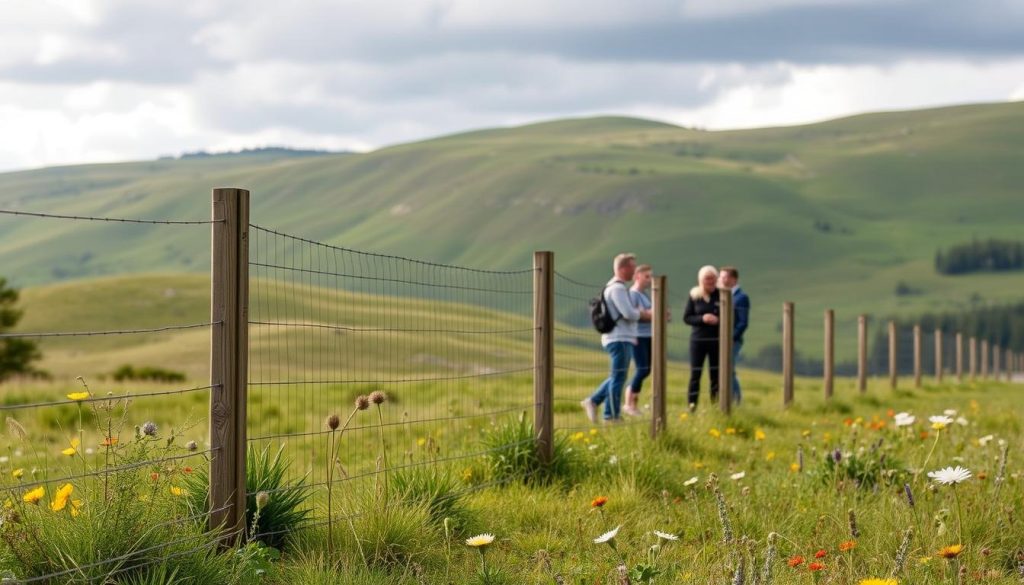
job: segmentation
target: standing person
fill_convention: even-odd
[[[743,336],[748,326],[751,303],[748,295],[740,288],[738,270],[735,266],[723,266],[720,270],[719,287],[732,290],[734,311],[733,354],[733,362],[734,366],[732,388],[733,404],[739,405],[742,399],[741,389],[735,366],[738,362],[743,343]]]
[[[616,256],[613,261],[614,276],[606,285],[602,293],[611,317],[615,320],[615,327],[610,332],[602,334],[601,341],[610,358],[610,375],[591,396],[580,402],[591,422],[596,421],[597,407],[604,403],[604,421],[620,421],[620,410],[622,399],[622,391],[625,384],[637,336],[637,323],[643,316],[650,320],[650,311],[637,308],[630,301],[627,283],[633,279],[636,269],[635,255],[624,253]]]
[[[651,320],[649,316],[640,318],[637,328],[637,342],[634,349],[635,374],[626,389],[625,397],[627,401],[622,411],[631,416],[640,416],[641,412],[638,408],[638,398],[644,381],[651,373],[651,349],[652,337]],[[652,269],[650,265],[642,264],[636,268],[633,284],[629,291],[631,300],[634,306],[649,312],[652,308],[652,303],[646,292],[650,286],[652,279]]]
[[[688,391],[689,410],[693,412],[696,408],[699,396],[700,381],[703,371],[704,360],[709,361],[709,369],[711,401],[717,400],[719,389],[718,378],[719,352],[719,292],[717,287],[718,271],[712,266],[704,266],[699,270],[697,286],[691,289],[684,313],[684,322],[692,326],[690,345],[691,374]]]

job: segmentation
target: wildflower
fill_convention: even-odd
[[[699,476],[693,476],[693,477],[685,481],[683,485],[687,487],[695,485],[699,480]]]
[[[710,428],[708,432],[709,435],[714,438],[720,438],[721,434],[716,428]]]
[[[957,411],[954,409],[945,409],[943,413],[944,415],[948,417],[952,417],[957,415]]]
[[[101,442],[100,446],[109,447],[117,445],[118,441],[118,437],[105,437],[103,441]]]
[[[904,483],[904,492],[906,496],[908,503],[912,509],[915,507],[915,500],[909,483]]]
[[[141,430],[142,434],[146,436],[155,437],[157,433],[158,429],[157,425],[151,421],[147,421],[142,425]]]
[[[585,438],[585,434],[581,431],[579,431],[571,435],[570,439],[575,442],[583,440]],[[419,439],[424,443],[426,443],[425,439]]]
[[[378,405],[385,403],[387,401],[387,397],[385,393],[379,390],[373,392],[369,395],[369,399],[373,404]]]
[[[417,439],[417,446],[422,447],[426,445],[427,444],[427,440],[428,439],[420,437],[422,438]]]
[[[800,471],[800,467],[798,463],[794,462],[790,464],[790,470],[795,473]]]
[[[177,486],[171,486],[170,489],[170,493],[175,496],[181,496],[185,495],[186,491],[182,488]]]
[[[898,427],[910,426],[916,421],[916,417],[906,412],[901,412],[896,414],[893,420],[895,426]]]
[[[987,479],[987,473],[983,471],[979,472],[978,471],[977,477],[979,480],[983,480]]]
[[[255,502],[258,510],[262,510],[268,505],[270,498],[270,494],[265,491],[261,491],[256,494]]]
[[[965,481],[971,477],[971,472],[960,466],[949,467],[936,471],[928,472],[927,476],[931,478],[937,483],[945,485],[958,484]]]
[[[359,410],[365,410],[369,408],[370,402],[368,397],[364,395],[361,395],[356,398],[355,403],[355,407]]]
[[[676,535],[655,530],[652,533],[660,539],[670,541],[678,541],[679,537]]]
[[[683,412],[685,413],[681,413],[679,418],[680,418],[681,421],[685,421],[688,417],[689,416],[688,413],[687,413]]]
[[[616,465],[618,462],[618,458],[616,455],[612,455],[609,459],[608,463],[611,465]]]
[[[156,480],[157,482],[159,478],[159,474],[155,472],[154,472],[150,474],[150,479],[155,482]]]
[[[736,481],[743,479],[745,476],[745,471],[741,471],[733,474],[729,477],[733,480]]]
[[[80,440],[76,437],[71,439],[69,448],[62,450],[62,454],[67,456],[71,456],[75,455],[80,444]]]
[[[838,548],[841,552],[847,552],[854,549],[857,545],[856,541],[852,540],[841,542]]]
[[[776,457],[776,453],[773,451],[769,451],[765,456],[765,460],[768,461],[772,461]]]
[[[197,451],[198,447],[197,442],[193,440],[186,443],[186,449],[191,452]]]
[[[718,516],[723,529],[723,540],[726,544],[733,542],[733,535],[732,526],[728,514],[728,509],[724,497],[719,488],[717,475],[711,473],[707,483],[709,488],[712,490],[716,500]]]
[[[946,559],[951,559],[955,558],[961,554],[963,550],[963,544],[956,544],[944,547],[939,551],[938,550],[937,556]]]
[[[58,512],[65,508],[74,489],[72,484],[69,483],[59,488],[53,500],[50,505],[51,511]]]
[[[71,508],[70,512],[72,517],[78,517],[80,513],[80,510],[83,504],[83,500],[71,500]]]
[[[608,502],[608,498],[604,496],[599,496],[593,499],[591,503],[591,507],[596,509],[601,508]]]
[[[820,549],[815,553],[814,558],[819,559],[826,557],[828,552],[824,549]]]
[[[598,434],[598,430],[595,428],[591,428],[593,429],[590,429],[589,433],[591,436],[595,436]]]
[[[809,430],[804,430],[800,433],[803,438],[807,438],[811,436],[811,431]]]
[[[607,543],[614,548],[615,537],[616,537],[621,526],[607,532],[603,534],[594,540],[594,544],[602,544]]]
[[[985,446],[994,439],[994,436],[991,434],[985,436],[978,439],[978,444],[983,447]]]
[[[75,393],[70,393],[66,395],[69,400],[75,401],[79,401],[84,400],[90,397],[89,392],[73,392]]]
[[[943,430],[947,426],[953,422],[953,419],[948,416],[943,415],[929,416],[929,420],[932,424],[932,429],[937,430]]]
[[[933,559],[933,557],[927,556],[923,557],[918,558],[918,564],[920,565],[924,565],[930,563]]]
[[[796,555],[787,560],[787,565],[792,568],[795,568],[799,566],[804,563],[805,559],[801,555]]]
[[[470,467],[468,467],[463,470],[462,474],[462,478],[464,482],[468,482],[472,480],[473,476],[473,469]]]
[[[729,427],[730,428],[726,428],[725,433],[727,435],[736,435],[737,431],[735,428]]]
[[[867,578],[869,579],[864,579],[859,582],[859,585],[898,585],[898,581],[895,579]]]
[[[766,435],[764,431],[761,429],[757,429],[756,428],[754,437],[756,441],[762,441],[766,439]]]
[[[326,425],[329,430],[334,431],[340,426],[340,419],[339,415],[335,414],[331,414],[326,420]]]
[[[37,504],[45,495],[45,489],[43,486],[39,486],[27,492],[23,496],[23,502],[30,504]]]
[[[706,466],[703,462],[697,461],[693,463],[693,468],[696,469],[701,469],[705,467]]]
[[[833,462],[837,464],[841,462],[842,456],[842,454],[841,449],[837,448],[833,450],[832,457]]]
[[[17,468],[19,469],[14,469],[12,472],[12,477],[15,479],[19,479],[19,480],[23,477],[24,473],[24,469],[22,468]]]
[[[821,563],[817,562],[813,562],[808,565],[808,569],[815,572],[820,571],[825,569],[825,565]]]

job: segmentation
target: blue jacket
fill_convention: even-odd
[[[734,331],[734,342],[742,343],[744,334],[749,324],[749,316],[751,304],[749,297],[741,288],[737,287],[733,293],[733,300],[735,320]]]

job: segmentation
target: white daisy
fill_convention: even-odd
[[[599,544],[607,543],[614,540],[620,530],[621,526],[619,526],[603,534],[594,540],[594,543]]]
[[[984,447],[985,446],[994,439],[994,436],[991,434],[985,436],[978,439],[979,445],[983,446]]]
[[[730,476],[731,479],[735,481],[743,479],[745,476],[745,471],[740,471],[742,472],[735,473]]]
[[[619,461],[617,456],[616,455],[612,455],[609,459],[608,463],[611,465],[616,465]]]
[[[901,412],[896,414],[894,418],[894,423],[896,427],[910,426],[916,421],[916,417],[906,412]]]
[[[934,429],[940,430],[944,428],[953,422],[953,419],[948,416],[940,415],[937,415],[929,417],[929,421],[931,422]]]
[[[968,426],[969,422],[968,421],[965,417],[961,416],[954,421],[959,425],[962,426]]]
[[[948,467],[936,471],[928,472],[928,476],[938,483],[945,485],[954,485],[970,479],[972,475],[970,471],[958,465],[955,467]]]
[[[485,547],[493,543],[495,537],[493,534],[485,533],[466,539],[466,545],[473,547]]]
[[[953,409],[946,409],[943,414],[947,416],[952,417],[957,415],[957,411]]]
[[[695,476],[685,481],[683,485],[687,487],[694,485],[699,481],[699,476]]]
[[[676,535],[655,530],[653,533],[655,535],[659,538],[665,540],[672,541],[676,541],[680,538]]]

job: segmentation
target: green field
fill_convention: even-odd
[[[748,352],[776,342],[783,300],[798,302],[797,332],[803,340],[820,340],[822,310],[836,308],[840,360],[853,356],[857,313],[881,316],[939,310],[963,310],[979,304],[1020,299],[1021,273],[942,277],[931,268],[936,250],[977,237],[1017,238],[1024,200],[1018,193],[1024,174],[1018,155],[1024,143],[1024,104],[1014,103],[866,115],[806,126],[711,133],[629,118],[591,118],[475,132],[387,148],[368,154],[305,158],[235,157],[54,168],[0,175],[0,207],[61,213],[175,219],[208,218],[210,187],[231,185],[252,189],[254,223],[342,246],[486,268],[528,268],[533,249],[555,249],[558,269],[579,280],[603,283],[613,253],[631,249],[670,278],[671,295],[677,308],[702,263],[737,263],[754,302]],[[156,271],[206,273],[210,248],[204,226],[139,226],[0,217],[0,265],[15,284],[30,286],[76,278]],[[921,291],[919,295],[897,296],[894,289],[902,281]],[[821,355],[818,341],[799,348],[809,356]]]

